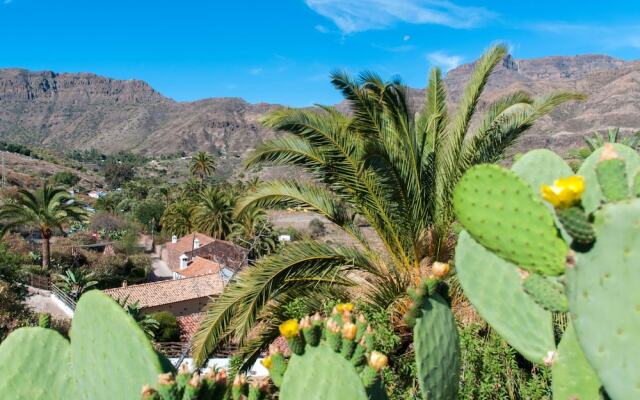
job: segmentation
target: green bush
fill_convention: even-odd
[[[77,184],[81,179],[75,174],[71,172],[65,171],[61,171],[63,172],[58,172],[53,175],[50,179],[53,184],[57,186],[73,186]]]
[[[158,322],[158,328],[154,331],[155,337],[156,342],[175,342],[180,340],[180,331],[178,323],[176,317],[171,313],[167,311],[162,311],[151,314],[150,317]]]
[[[482,324],[472,324],[460,329],[460,334],[462,361],[459,399],[479,400],[518,399],[551,399],[551,373],[546,367],[534,366],[523,358],[504,341],[489,326]]]
[[[134,212],[136,220],[143,226],[145,230],[150,230],[153,224],[154,231],[158,231],[160,227],[159,224],[165,209],[165,204],[161,201],[153,199],[147,199],[135,205]]]

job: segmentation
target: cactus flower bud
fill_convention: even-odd
[[[434,262],[431,269],[433,274],[436,278],[443,278],[447,276],[449,274],[450,270],[450,265],[447,263],[438,262]]]
[[[298,321],[294,319],[290,319],[281,324],[279,327],[280,334],[284,337],[288,339],[292,338],[298,335],[299,333],[299,326]]]
[[[178,374],[190,374],[190,371],[191,373],[189,366],[186,364],[188,363],[182,363],[179,368]]]
[[[326,325],[328,330],[333,333],[339,333],[341,329],[337,322],[334,321],[336,320],[330,319],[327,321],[327,325]]]
[[[219,370],[218,370],[215,376],[215,380],[217,383],[226,384],[227,378],[227,373],[225,369],[221,369]]]
[[[196,370],[193,374],[193,375],[189,381],[188,380],[188,385],[189,385],[195,388],[199,387],[201,382],[200,376],[198,372]]]
[[[162,385],[171,385],[175,383],[175,380],[172,374],[173,373],[167,372],[169,373],[160,374],[158,379],[158,383]]]
[[[584,177],[577,175],[556,180],[552,186],[546,185],[541,185],[541,194],[544,200],[552,204],[554,207],[559,209],[571,207],[579,202],[585,189]]]
[[[246,377],[244,374],[240,373],[238,373],[235,377],[232,385],[235,387],[240,387],[245,385],[246,383]]]
[[[309,316],[304,316],[300,321],[299,325],[299,329],[311,328],[311,320]]]
[[[261,360],[261,364],[267,369],[270,369],[272,365],[272,361],[271,356],[268,356]]]
[[[322,320],[322,318],[320,314],[316,312],[313,316],[312,319],[313,322],[321,322]]]
[[[619,155],[611,143],[607,143],[603,146],[603,150],[599,158],[599,161],[604,161],[614,159],[620,159]]]
[[[387,366],[388,362],[388,360],[387,356],[381,353],[376,351],[372,351],[369,356],[368,360],[368,364],[369,366],[377,371]]]
[[[157,394],[157,391],[148,385],[144,385],[141,392],[141,398],[144,400],[152,398],[153,396]]]
[[[342,329],[342,334],[344,338],[350,340],[354,340],[355,337],[357,332],[357,328],[356,325],[350,322],[346,322],[348,323],[345,323]]]

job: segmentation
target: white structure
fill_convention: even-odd
[[[171,243],[175,243],[173,244],[177,243],[178,239],[179,238],[175,235],[172,235],[171,242]]]
[[[289,235],[279,235],[278,238],[279,241],[282,242],[290,242],[291,240],[291,236]]]
[[[186,269],[188,265],[189,257],[184,254],[183,253],[180,257],[180,269]]]
[[[198,249],[200,246],[200,240],[197,238],[195,238],[193,244],[194,249]]]

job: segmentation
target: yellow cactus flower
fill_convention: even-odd
[[[368,361],[369,366],[377,371],[378,371],[382,368],[386,367],[388,363],[388,359],[387,356],[377,351],[372,351],[369,356]]]
[[[355,337],[357,333],[357,329],[356,325],[350,322],[346,322],[348,323],[345,323],[342,329],[342,334],[345,339],[350,340],[354,340]]]
[[[353,310],[354,306],[352,303],[341,303],[336,305],[336,310],[340,313],[346,312],[344,311],[350,312]]]
[[[552,186],[546,185],[541,185],[541,194],[543,198],[557,208],[568,208],[578,203],[585,189],[584,177],[577,175],[576,175],[556,180]]]
[[[261,364],[267,369],[270,369],[272,365],[272,361],[271,356],[269,356],[261,360]]]
[[[443,278],[449,274],[450,270],[450,265],[447,263],[438,262],[434,262],[431,269],[433,274],[436,278]]]
[[[286,321],[279,326],[279,330],[281,335],[288,339],[297,336],[299,333],[299,326],[298,321],[294,319],[291,319]]]

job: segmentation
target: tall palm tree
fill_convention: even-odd
[[[209,176],[215,172],[216,166],[215,160],[211,154],[207,152],[202,151],[195,154],[191,160],[190,167],[190,171],[193,176],[199,176],[201,185],[203,184],[205,178]]]
[[[83,207],[83,203],[77,201],[63,188],[50,186],[44,181],[42,187],[32,192],[24,189],[20,190],[16,199],[8,202],[0,207],[0,220],[5,224],[0,232],[2,236],[9,230],[19,226],[28,226],[38,228],[42,241],[42,265],[44,269],[48,269],[50,262],[50,241],[56,229],[64,233],[64,226],[76,222],[83,222],[87,215]]]
[[[193,223],[194,227],[197,231],[218,239],[224,239],[230,234],[233,221],[233,204],[229,195],[223,189],[213,186],[209,186],[203,190],[197,198],[197,202],[193,210]]]
[[[272,226],[267,219],[267,215],[264,209],[257,207],[246,208],[242,214],[236,216],[235,221],[231,227],[231,231],[229,238],[249,250],[248,259],[253,260],[273,252],[278,247],[277,235]]]
[[[568,100],[582,99],[580,95],[563,92],[535,99],[522,92],[517,92],[494,101],[481,116],[477,115],[478,102],[492,71],[506,54],[505,46],[496,46],[485,53],[478,61],[453,115],[447,109],[445,89],[440,70],[431,71],[424,105],[416,115],[409,107],[406,87],[398,80],[384,82],[373,73],[363,73],[357,81],[342,73],[332,74],[332,82],[349,103],[351,113],[345,114],[332,107],[321,107],[317,110],[282,109],[269,114],[265,121],[267,127],[287,134],[265,143],[247,161],[248,166],[275,165],[301,168],[314,178],[314,182],[283,180],[264,182],[238,202],[236,210],[239,214],[249,207],[299,207],[322,215],[353,238],[357,246],[335,246],[309,241],[288,246],[286,251],[258,260],[253,267],[243,270],[216,301],[210,304],[202,324],[194,339],[194,354],[199,363],[231,338],[244,346],[241,354],[250,362],[277,334],[278,318],[274,318],[273,307],[294,294],[303,297],[356,284],[359,291],[350,292],[396,315],[403,313],[407,285],[416,283],[433,260],[448,260],[450,256],[450,227],[453,220],[451,200],[453,188],[464,172],[473,165],[500,161],[506,150],[538,119]],[[354,221],[356,216],[366,219],[385,249],[377,251]],[[250,331],[261,340],[246,340]]]
[[[192,232],[193,228],[193,216],[194,204],[192,201],[184,199],[179,199],[167,206],[161,218],[160,223],[164,232],[170,235],[184,236]]]

